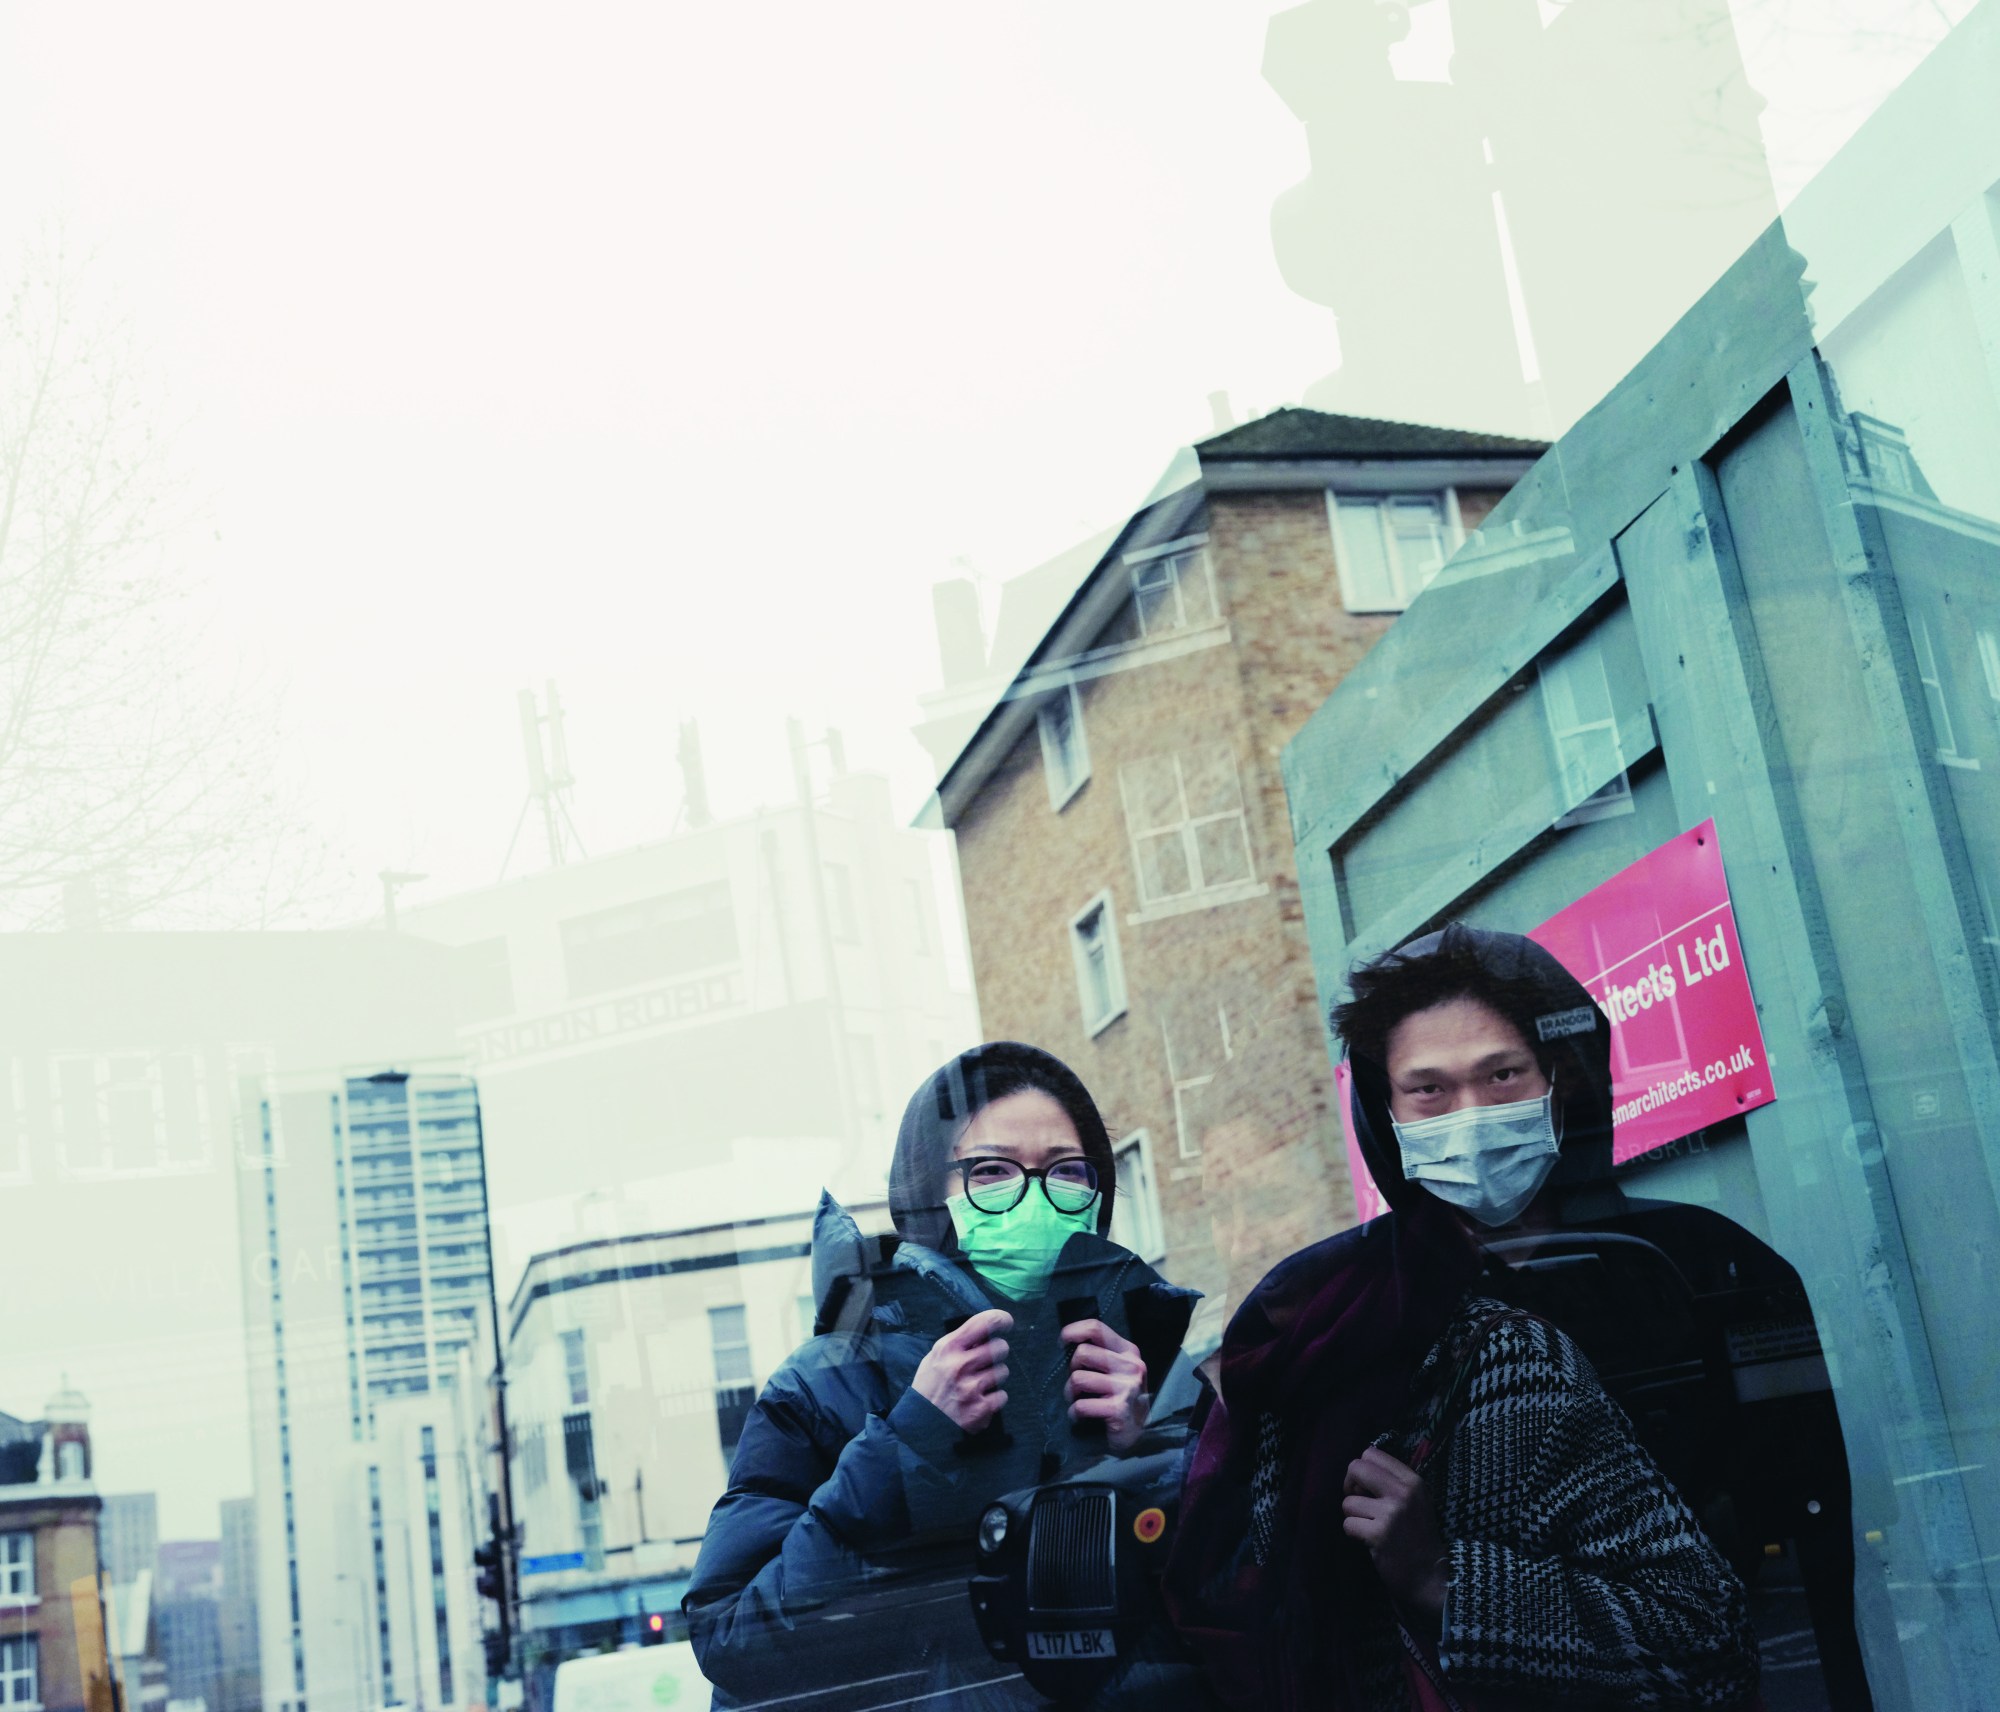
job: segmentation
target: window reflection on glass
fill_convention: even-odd
[[[1336,537],[1336,553],[1345,605],[1352,612],[1400,612],[1433,578],[1456,543],[1450,537],[1445,496],[1371,496],[1328,493]]]
[[[1978,763],[1960,752],[1951,712],[1946,677],[1933,642],[1930,625],[1923,615],[1913,610],[1909,616],[1919,678],[1924,690],[1938,758],[1950,764]]]
[[[1129,558],[1141,637],[1147,638],[1208,624],[1216,617],[1211,568],[1205,549],[1177,552],[1161,550],[1149,556],[1134,555]]]
[[[1120,775],[1142,904],[1156,904],[1246,882],[1252,878],[1246,815],[1235,757],[1226,745],[1201,745],[1176,754],[1152,757],[1121,766]]]
[[[1541,663],[1538,672],[1546,716],[1563,782],[1563,799],[1571,806],[1556,824],[1565,828],[1633,811],[1615,708],[1601,653],[1595,648],[1581,647]]]
[[[1098,1032],[1125,1011],[1125,990],[1108,895],[1101,895],[1073,920],[1070,929],[1072,952],[1084,1022],[1091,1034]]]
[[[0,1706],[31,1708],[40,1705],[39,1670],[39,1644],[36,1636],[0,1637]]]
[[[570,1403],[574,1406],[588,1405],[590,1399],[586,1345],[583,1329],[573,1328],[562,1331],[561,1338]]]
[[[715,1379],[718,1386],[748,1385],[753,1379],[746,1310],[741,1304],[709,1308],[708,1315]]]
[[[1112,1239],[1148,1261],[1158,1262],[1165,1256],[1165,1238],[1149,1136],[1140,1130],[1119,1143],[1115,1151],[1118,1191],[1113,1220]]]
[[[1050,805],[1060,810],[1087,780],[1090,768],[1077,688],[1069,684],[1046,700],[1038,716],[1039,729]]]

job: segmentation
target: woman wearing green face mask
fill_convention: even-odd
[[[1102,1118],[1079,1078],[1051,1054],[1018,1043],[993,1043],[961,1055],[926,1079],[905,1110],[889,1180],[895,1239],[869,1239],[828,1199],[814,1228],[819,1331],[772,1377],[748,1418],[684,1602],[697,1654],[723,1705],[853,1687],[856,1707],[934,1694],[927,1708],[1026,1707],[1040,1704],[1014,1672],[992,1661],[978,1637],[964,1589],[976,1521],[996,1497],[1144,1447],[1149,1402],[1176,1356],[1196,1299],[1108,1238],[1116,1189],[1113,1149]],[[930,1589],[928,1597],[885,1595],[885,1581]]]

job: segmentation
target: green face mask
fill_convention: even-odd
[[[1011,1299],[1026,1301],[1044,1294],[1062,1247],[1073,1233],[1095,1231],[1097,1211],[1096,1203],[1077,1212],[1060,1212],[1050,1203],[1039,1184],[1032,1184],[1020,1204],[1005,1213],[980,1212],[963,1194],[947,1197],[947,1206],[961,1251],[986,1281]]]

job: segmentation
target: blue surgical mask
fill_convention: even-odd
[[[1405,1123],[1392,1121],[1406,1178],[1421,1184],[1434,1196],[1492,1229],[1513,1222],[1532,1202],[1557,1163],[1559,1148],[1552,1088],[1538,1099],[1463,1108],[1440,1116]]]

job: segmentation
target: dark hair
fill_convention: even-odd
[[[1386,1070],[1389,1037],[1406,1017],[1464,997],[1485,1005],[1514,1027],[1536,1056],[1545,1075],[1554,1073],[1555,1055],[1540,1041],[1537,1020],[1551,1008],[1547,980],[1526,968],[1511,971],[1494,968],[1491,957],[1468,930],[1455,922],[1433,941],[1417,941],[1426,948],[1400,947],[1356,967],[1350,974],[1351,997],[1331,1009],[1328,1022],[1354,1055]]]
[[[1034,1089],[1056,1100],[1071,1120],[1086,1158],[1096,1167],[1100,1186],[1097,1226],[1100,1235],[1109,1231],[1116,1191],[1115,1157],[1107,1128],[1087,1088],[1068,1066],[1046,1051],[1020,1042],[991,1042],[959,1055],[929,1076],[910,1099],[900,1127],[889,1180],[890,1215],[904,1238],[949,1253],[957,1246],[945,1204],[948,1161],[967,1124],[983,1109],[1013,1094]]]

